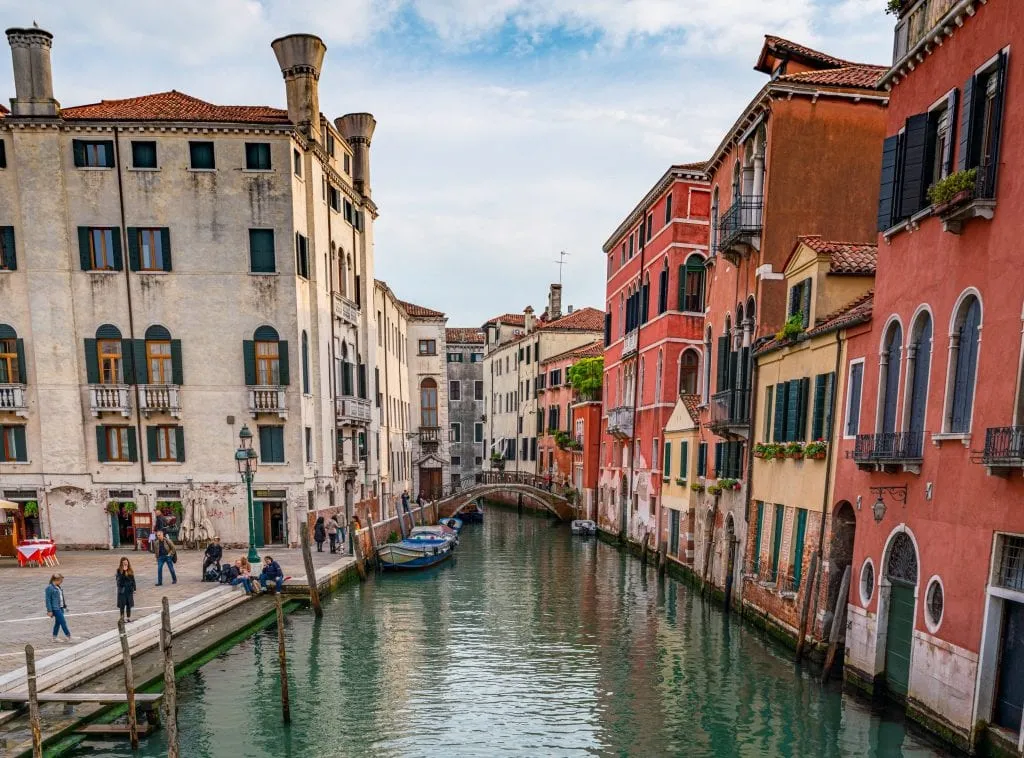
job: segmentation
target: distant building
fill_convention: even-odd
[[[412,496],[421,495],[428,500],[437,499],[442,495],[449,477],[450,459],[448,384],[447,378],[446,317],[444,313],[404,301],[403,305],[408,316],[409,377],[413,387],[411,409],[413,426],[412,465]]]
[[[485,333],[479,328],[446,328],[446,340],[450,457],[450,472],[448,482],[453,489],[474,482],[476,474],[482,471],[486,450],[484,412],[484,359]]]

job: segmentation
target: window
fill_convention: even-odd
[[[816,375],[814,387],[814,404],[813,408],[811,438],[812,440],[831,439],[833,411],[833,392],[835,380],[835,373],[830,373]]]
[[[134,169],[155,169],[158,167],[157,162],[157,150],[155,141],[131,141],[132,157],[132,164]]]
[[[302,178],[302,158],[301,154],[298,149],[293,149],[293,171],[296,176]]]
[[[343,171],[347,174],[351,175],[351,157],[347,152],[343,156]]]
[[[431,339],[422,339],[418,341],[418,355],[436,355],[436,341]]]
[[[549,375],[549,386],[553,388],[561,385],[561,368],[556,370],[552,370]]]
[[[179,426],[152,426],[146,428],[148,456],[148,460],[152,462],[184,462],[183,428]]]
[[[922,311],[913,324],[907,354],[907,383],[910,394],[908,404],[909,417],[906,422],[907,431],[911,433],[913,439],[922,438],[926,416],[926,404],[930,375],[930,364],[932,344],[932,324],[930,314],[926,311]]]
[[[173,365],[170,340],[147,340],[145,342],[146,357],[149,383],[154,384],[173,384],[172,369]]]
[[[9,326],[0,324],[0,384],[26,384],[25,373],[25,363],[23,341],[17,338],[14,330]]]
[[[663,479],[667,482],[671,474],[672,454],[672,446],[671,441],[666,440],[664,444],[664,456],[663,463],[664,467],[663,474]]]
[[[215,164],[214,143],[210,141],[193,141],[189,142],[190,156],[190,166],[192,170],[211,170],[215,169]]]
[[[447,355],[447,362],[452,363],[454,362],[461,363],[463,362],[463,354],[460,352],[449,352]]]
[[[679,478],[684,484],[688,477],[688,462],[689,442],[685,440],[680,442]],[[666,466],[666,472],[670,473],[668,465]]]
[[[121,247],[120,230],[115,228],[101,228],[79,227],[78,232],[79,236],[80,262],[83,270],[121,270],[123,265]]]
[[[0,426],[0,462],[27,462],[27,456],[25,426],[19,425],[15,426]]]
[[[307,425],[304,429],[305,456],[305,460],[307,464],[313,463],[313,443],[312,428]]]
[[[456,422],[450,424],[450,441],[456,443],[461,443],[461,423]]]
[[[328,153],[331,158],[335,157],[335,139],[332,132],[328,129],[325,136],[326,148]]]
[[[328,200],[330,208],[336,212],[341,212],[342,202],[341,194],[340,190],[332,185],[328,185]]]
[[[7,270],[12,271],[17,269],[14,230],[13,226],[0,226],[0,270]]]
[[[653,233],[653,213],[648,213],[646,220],[646,241],[648,242],[652,239]],[[642,225],[640,233],[642,236],[644,233]]]
[[[260,462],[265,463],[285,463],[283,426],[258,426]]]
[[[775,392],[774,386],[768,386],[765,390],[765,397],[763,407],[764,411],[763,430],[762,436],[765,441],[771,440],[771,428],[773,413],[773,400]]]
[[[461,400],[461,383],[457,380],[453,380],[449,382],[449,399],[453,401]]]
[[[483,353],[475,352],[470,354],[470,363],[482,363],[484,358]]]
[[[929,113],[929,140],[930,152],[926,183],[928,186],[948,176],[952,172],[953,154],[951,123],[955,113],[957,97],[957,92],[955,88],[948,96],[944,104]]]
[[[484,433],[484,426],[482,422],[474,422],[474,442],[479,443],[484,441],[483,431]]]
[[[300,233],[296,232],[295,238],[296,260],[296,271],[297,275],[308,280],[309,273],[308,238]]]
[[[420,426],[425,427],[438,427],[438,408],[437,385],[433,379],[429,378],[424,378],[420,385],[420,397],[421,415]]]
[[[461,466],[461,456],[453,455],[451,457],[451,466]]]
[[[873,595],[874,585],[874,568],[873,563],[869,557],[862,565],[859,585],[861,603],[865,608],[869,604]]]
[[[113,141],[72,140],[74,163],[75,167],[105,168],[112,168],[114,164],[114,146]]]
[[[787,311],[787,316],[792,316],[798,314],[802,315],[802,326],[806,329],[809,325],[810,321],[811,299],[811,290],[812,282],[811,278],[806,278],[792,287],[789,292],[789,299]]]
[[[847,388],[845,436],[854,438],[859,432],[859,422],[864,364],[864,360],[860,359],[850,364],[849,375],[849,383]]]
[[[779,442],[802,441],[806,439],[806,426],[808,407],[808,400],[810,381],[808,377],[783,382],[775,385],[773,441]]]
[[[6,157],[5,142],[2,140],[0,140],[0,169],[7,167]]]
[[[783,506],[777,503],[774,508],[773,521],[773,532],[771,548],[771,571],[770,582],[777,582],[778,578],[778,570],[781,546],[783,523]]]
[[[171,271],[171,254],[169,228],[138,228],[128,227],[129,257],[131,271]]]
[[[1001,51],[985,69],[968,79],[963,88],[963,103],[961,115],[959,169],[978,168],[981,175],[977,185],[981,197],[994,197],[995,177],[998,166],[999,147],[1005,96],[1005,85],[1007,65],[1007,52]]]
[[[664,222],[666,226],[671,223],[673,210],[672,206],[672,202],[673,198],[671,193],[669,193],[666,198],[665,211],[665,218]]]
[[[946,421],[947,431],[951,433],[970,433],[979,347],[979,334],[981,319],[981,303],[975,296],[971,295],[964,299],[957,310],[953,336],[950,347],[951,397],[947,402],[948,408]]]
[[[669,271],[666,257],[666,260],[659,275],[658,300],[658,314],[664,313],[668,307],[669,279]]]
[[[101,339],[96,341],[100,373],[100,384],[120,384],[122,377],[121,371],[122,357],[122,343],[120,339]]]
[[[474,401],[484,401],[484,384],[482,380],[474,380]]]
[[[307,331],[303,330],[301,334],[301,361],[302,377],[303,393],[307,395],[311,394],[310,366],[309,365],[309,344]]]
[[[255,273],[274,273],[276,269],[276,257],[275,252],[274,229],[249,229],[249,244],[250,272]]]
[[[698,445],[697,470],[697,477],[703,477],[707,476],[707,442],[700,442]]]
[[[679,391],[682,394],[694,395],[697,394],[697,390],[699,371],[699,357],[697,352],[691,349],[683,351],[680,362]]]
[[[925,615],[928,628],[933,633],[937,632],[943,618],[944,602],[944,595],[943,586],[941,580],[937,576],[932,578],[926,591]]]
[[[257,384],[268,386],[275,386],[279,384],[280,369],[279,354],[279,343],[275,341],[255,341],[256,352]]]
[[[807,515],[807,511],[803,509],[797,509],[795,528],[794,544],[792,562],[792,590],[795,592],[799,590],[802,578],[804,549]]]
[[[268,171],[272,169],[271,158],[271,147],[269,143],[245,143],[246,165],[246,169],[252,171]]]
[[[97,426],[96,430],[97,442],[97,459],[101,462],[137,462],[137,452],[134,431],[130,426]]]
[[[250,386],[282,386],[290,383],[287,341],[280,340],[275,329],[269,326],[261,326],[254,333],[254,338],[243,342],[243,350],[246,384]]]
[[[886,334],[883,353],[880,357],[879,374],[879,395],[880,427],[877,431],[884,433],[896,432],[896,417],[898,398],[898,387],[900,372],[900,361],[902,353],[902,326],[894,320],[890,325]]]
[[[679,310],[687,312],[696,312],[703,313],[704,309],[705,274],[704,259],[695,254],[688,257],[684,265],[679,270]]]

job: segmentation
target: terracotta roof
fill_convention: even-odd
[[[850,65],[839,68],[819,71],[809,71],[783,75],[777,78],[776,82],[788,82],[869,89],[877,89],[879,78],[888,70],[885,66],[865,65]]]
[[[98,103],[62,108],[60,116],[66,120],[112,121],[180,121],[289,124],[287,110],[265,106],[227,106],[215,105],[175,90],[119,100],[104,100]]]
[[[585,307],[577,310],[572,313],[551,321],[543,322],[538,322],[538,328],[550,329],[554,328],[587,331],[603,331],[605,315],[603,311],[590,307]]]
[[[801,242],[819,253],[830,255],[830,273],[841,275],[872,275],[876,273],[877,250],[877,244],[823,240],[820,236],[814,235],[798,237]]]
[[[684,404],[694,424],[700,425],[700,410],[701,398],[699,395],[691,394],[681,394],[680,398]]]
[[[446,315],[442,312],[434,310],[405,301],[399,301],[405,309],[408,315],[412,317],[437,318],[442,318]]]
[[[755,68],[770,73],[765,67],[765,61],[766,53],[774,53],[780,52],[796,55],[813,62],[832,67],[848,66],[851,62],[835,57],[784,38],[773,35],[765,35],[765,42],[761,55]]]
[[[541,363],[545,364],[558,361],[567,358],[590,358],[603,356],[604,349],[602,340],[595,340],[595,341],[576,347],[553,356],[549,358],[542,359]]]
[[[9,113],[9,111],[6,107],[1,104],[0,105],[0,114],[5,114]]]
[[[862,295],[823,318],[817,321],[816,325],[803,333],[802,337],[812,337],[833,332],[846,327],[869,321],[872,317],[873,299],[873,290],[869,290]],[[754,354],[759,355],[767,353],[796,341],[792,339],[786,340],[778,340],[773,338],[764,343],[757,348]]]
[[[483,331],[477,328],[446,328],[446,342],[449,344],[483,344],[485,341],[485,335]]]
[[[493,322],[523,327],[525,324],[525,315],[521,313],[517,314],[513,313],[508,313],[489,319],[487,323]]]

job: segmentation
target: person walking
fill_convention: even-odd
[[[337,552],[338,531],[340,526],[337,520],[336,514],[332,514],[326,522],[326,531],[329,542],[329,549],[332,554]]]
[[[278,563],[268,555],[264,557],[264,565],[259,577],[259,581],[263,589],[269,589],[268,585],[271,581],[275,582],[277,592],[280,593],[283,587],[284,576],[283,571]]]
[[[65,612],[67,608],[63,591],[61,587],[64,576],[58,573],[51,576],[50,581],[45,591],[45,600],[47,615],[53,618],[54,622],[52,634],[54,643],[62,642],[58,635],[59,631],[63,631],[67,642],[71,642],[71,637],[65,617]]]
[[[323,552],[323,545],[326,540],[326,534],[324,520],[323,516],[319,516],[315,523],[313,532],[314,540],[317,546],[317,552]]]
[[[401,496],[401,503],[405,514],[409,514],[409,505],[410,497],[408,491],[409,490],[405,490]]]
[[[134,594],[136,590],[136,580],[128,558],[122,558],[115,576],[117,595],[117,606],[120,612],[121,620],[132,623],[131,612],[134,603]]]
[[[172,579],[172,585],[177,583],[174,565],[176,561],[176,549],[171,540],[167,537],[163,531],[158,531],[155,546],[158,572],[157,581],[155,586],[162,586],[163,567],[167,565]]]

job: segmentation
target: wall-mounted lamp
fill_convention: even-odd
[[[907,485],[900,486],[890,486],[870,487],[871,492],[878,496],[872,507],[872,512],[876,523],[882,522],[887,509],[882,496],[889,493],[896,502],[905,502],[907,494]]]

